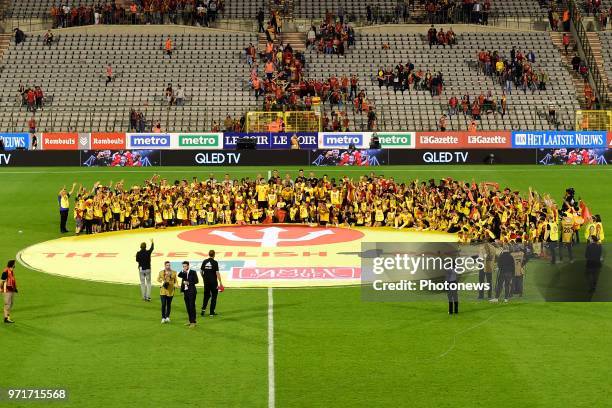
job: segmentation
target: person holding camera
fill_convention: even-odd
[[[160,289],[162,324],[166,323],[170,323],[171,306],[174,294],[175,288],[177,285],[177,272],[171,269],[170,262],[166,261],[164,264],[164,269],[160,271],[157,280],[161,285]]]

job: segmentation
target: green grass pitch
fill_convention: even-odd
[[[460,316],[448,317],[445,302],[382,303],[362,302],[359,287],[274,290],[274,395],[276,407],[612,407],[610,376],[612,364],[612,303],[533,303],[514,301],[506,305],[463,301]],[[181,325],[185,314],[181,296],[173,304],[173,324],[160,326],[158,297],[149,305],[141,301],[137,286],[96,283],[57,277],[25,269],[19,264],[16,273],[20,289],[13,312],[16,325],[0,326],[0,388],[68,388],[69,399],[51,406],[88,407],[269,407],[268,360],[268,291],[264,289],[227,290],[219,298],[220,319],[205,318],[194,331]],[[0,170],[0,259],[4,262],[26,246],[59,237],[56,191],[74,181],[88,185],[122,179],[136,184],[156,172],[171,180],[229,172],[234,178],[264,174],[272,168],[168,168],[134,169],[16,168]],[[566,187],[573,186],[594,212],[602,215],[607,235],[612,237],[612,169],[601,167],[473,166],[424,167],[426,166],[370,168],[307,168],[319,174],[356,176],[372,171],[401,180],[451,177],[464,180],[493,181],[525,192],[529,185],[560,200]],[[0,401],[8,406],[31,406],[26,403]],[[280,168],[281,173],[297,173],[296,168]]]

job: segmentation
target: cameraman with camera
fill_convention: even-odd
[[[161,323],[170,323],[171,304],[173,299],[175,289],[177,285],[177,272],[171,269],[170,262],[166,261],[164,264],[164,269],[160,271],[157,280],[161,285],[160,289],[161,307],[162,318]]]

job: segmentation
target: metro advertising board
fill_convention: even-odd
[[[165,133],[126,133],[126,148],[131,149],[168,149],[172,148],[172,138],[171,134]]]
[[[56,133],[42,133],[42,141],[41,145],[43,150],[79,150],[79,133],[68,133],[58,132]]]
[[[511,132],[501,131],[492,131],[470,132],[460,131],[456,132],[450,131],[444,132],[416,132],[416,149],[503,149],[512,147],[511,138]]]
[[[316,149],[318,146],[317,133],[300,132],[294,133],[287,132],[285,133],[241,133],[227,132],[223,134],[223,148],[227,150],[235,149],[238,141],[242,138],[246,137],[256,139],[256,149],[290,149],[290,144],[291,138],[295,133],[298,137],[298,141],[301,149]]]
[[[415,149],[416,132],[377,132],[372,134],[372,137],[378,137],[382,149]]]
[[[369,148],[370,140],[373,132],[320,132],[318,135],[318,147],[321,149],[347,149],[350,145],[354,145],[356,149],[365,148]]]
[[[175,141],[174,146],[179,149],[217,150],[223,149],[223,133],[182,133],[180,134],[171,134]]]
[[[608,148],[608,143],[607,136],[605,131],[516,131],[512,133],[512,147],[517,148],[554,148],[558,147],[575,148]]]
[[[30,148],[30,137],[29,133],[0,133],[0,139],[4,140],[3,141],[5,151],[10,151],[18,149],[24,149],[26,150]]]

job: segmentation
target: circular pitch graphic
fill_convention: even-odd
[[[155,247],[152,257],[153,278],[154,282],[165,261],[170,261],[174,270],[180,270],[182,261],[188,260],[192,269],[198,270],[202,261],[208,257],[208,251],[213,248],[216,252],[224,282],[227,287],[288,287],[354,285],[360,283],[362,243],[385,242],[456,242],[456,236],[451,234],[428,232],[400,231],[388,228],[365,228],[311,227],[303,225],[251,225],[247,226],[229,226],[173,228],[162,230],[138,230],[106,233],[95,235],[67,237],[40,243],[22,250],[19,255],[21,262],[33,269],[52,274],[88,280],[128,284],[139,284],[139,278],[135,255],[141,243],[154,239]]]

